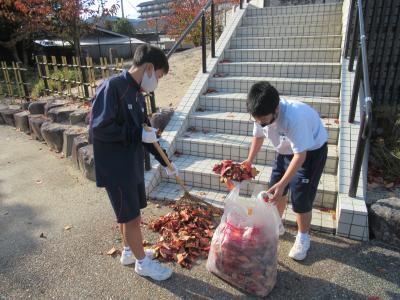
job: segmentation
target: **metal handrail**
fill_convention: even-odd
[[[178,40],[167,54],[167,58],[171,58],[170,57],[177,49],[182,42],[190,32],[197,24],[200,19],[202,19],[202,32],[202,38],[203,42],[204,42],[205,36],[205,14],[208,8],[211,7],[211,11],[212,17],[211,15],[212,29],[212,37],[211,41],[212,45],[211,44],[212,52],[212,57],[215,57],[215,28],[214,24],[215,11],[214,2],[213,0],[209,0],[204,6],[202,9],[193,20],[189,26],[187,27]],[[205,43],[203,43],[202,43],[203,48],[205,47]],[[203,67],[203,72],[206,73],[206,69],[205,71]],[[204,58],[203,56],[203,60],[204,62]]]
[[[372,129],[372,99],[370,89],[368,66],[367,47],[366,43],[367,39],[365,31],[363,8],[362,0],[357,0],[358,6],[356,13],[355,31],[357,31],[357,22],[359,23],[360,43],[358,53],[358,58],[355,82],[354,83],[353,92],[349,117],[349,123],[353,123],[356,109],[358,96],[359,96],[361,75],[362,75],[363,82],[362,89],[363,87],[364,105],[361,115],[360,129],[358,137],[356,153],[354,160],[349,190],[348,195],[351,197],[355,197],[357,193],[357,189],[363,160],[364,157],[366,144],[371,135]],[[355,55],[352,54],[350,60],[350,65],[354,64]],[[354,53],[354,49],[352,49],[351,53]],[[352,3],[353,8],[355,3]]]

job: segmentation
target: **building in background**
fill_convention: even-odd
[[[160,18],[171,14],[172,12],[170,5],[174,2],[170,0],[154,0],[152,1],[148,1],[141,3],[137,6],[138,8],[138,12],[140,13],[140,17],[141,19],[145,19]]]

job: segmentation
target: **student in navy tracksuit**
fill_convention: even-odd
[[[156,280],[164,280],[172,276],[172,271],[145,255],[142,243],[142,236],[140,226],[140,209],[145,208],[147,204],[145,192],[144,173],[144,160],[143,145],[147,148],[164,167],[166,166],[152,143],[157,142],[156,129],[152,128],[148,131],[144,131],[143,124],[148,123],[145,102],[140,90],[151,92],[156,89],[158,82],[169,70],[168,60],[163,52],[158,48],[144,43],[136,49],[131,69],[105,81],[97,91],[92,109],[91,132],[93,139],[94,157],[97,187],[105,187],[108,194],[123,236],[124,248],[121,258],[121,264],[126,265],[134,263],[136,258],[135,271],[142,276],[148,276]],[[177,172],[176,167],[174,171],[167,170],[168,175],[173,175]]]

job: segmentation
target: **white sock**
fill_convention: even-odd
[[[306,233],[298,232],[297,236],[301,239],[299,240],[305,240],[310,239],[309,233],[307,231]]]
[[[149,259],[145,254],[145,257],[141,260],[137,260],[137,262],[141,265],[146,264],[149,260]]]
[[[123,249],[125,252],[131,252],[131,250],[129,246],[124,246]]]

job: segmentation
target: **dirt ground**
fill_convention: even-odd
[[[156,105],[159,107],[171,107],[176,108],[197,74],[201,67],[201,48],[195,48],[181,52],[176,53],[169,59],[170,67],[169,74],[164,77],[159,83],[159,85],[155,93],[156,97]]]

